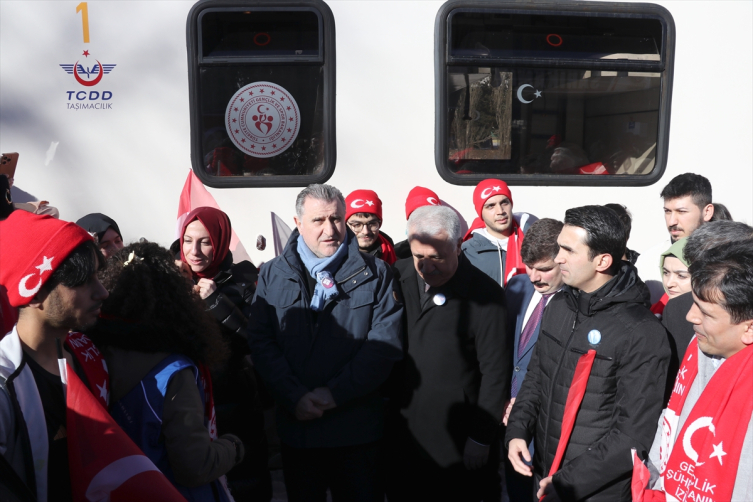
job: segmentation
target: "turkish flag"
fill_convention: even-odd
[[[216,201],[191,169],[186,180],[180,196],[177,219],[176,234],[176,238],[180,239],[184,221],[190,211],[199,207],[211,207],[222,210]],[[229,249],[233,252],[233,262],[237,263],[245,260],[251,262],[251,259],[237,235],[234,229],[232,231]]]
[[[111,502],[152,501],[185,502],[185,499],[151,461],[133,442],[117,424],[71,368],[67,365],[67,437],[70,475],[74,502]]]

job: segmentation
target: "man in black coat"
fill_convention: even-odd
[[[509,393],[511,374],[511,345],[505,332],[506,316],[503,290],[498,284],[470,264],[460,251],[461,237],[459,219],[454,211],[446,207],[425,206],[415,210],[409,218],[409,240],[413,258],[398,261],[395,266],[405,305],[405,359],[393,376],[396,386],[392,449],[387,461],[392,469],[390,485],[396,487],[389,500],[487,500],[496,478],[496,498],[501,494],[497,477],[499,440],[496,435]]]
[[[651,434],[662,410],[664,385],[670,353],[666,332],[649,309],[649,295],[634,266],[621,260],[625,244],[622,224],[614,212],[602,206],[586,206],[566,211],[564,227],[557,240],[561,250],[554,262],[559,264],[566,286],[548,304],[543,317],[540,334],[527,374],[510,415],[506,435],[510,461],[519,473],[532,476],[539,487],[536,497],[544,496],[544,501],[582,501],[631,502],[631,448],[646,452],[652,443]],[[562,422],[570,387],[578,360],[591,349],[595,349],[596,354],[569,441],[562,437]],[[560,440],[568,443],[558,470],[552,477],[550,472]],[[535,438],[533,469],[523,461],[530,461],[527,444]]]

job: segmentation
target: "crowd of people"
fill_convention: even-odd
[[[713,202],[710,182],[698,174],[686,173],[673,178],[661,192],[669,239],[640,254],[628,248],[631,213],[620,203],[569,208],[561,221],[513,211],[513,193],[501,179],[482,180],[472,192],[477,216],[466,232],[458,213],[427,188],[413,187],[406,200],[407,239],[396,243],[382,231],[382,201],[372,190],[355,190],[345,197],[336,187],[322,184],[306,186],[295,199],[295,228],[281,254],[257,269],[251,262],[232,259],[230,216],[216,208],[197,207],[183,220],[181,236],[169,249],[143,239],[125,246],[117,222],[101,213],[88,214],[74,223],[12,205],[8,180],[0,175],[0,308],[0,501],[109,500],[119,489],[124,500],[269,501],[272,497],[270,467],[278,457],[290,501],[369,501],[436,500],[459,501],[753,501],[753,226],[733,221],[724,206]],[[138,465],[97,452],[95,431],[84,454],[70,431],[84,423],[72,402],[90,402],[142,455]],[[146,471],[161,476],[165,487],[132,481]],[[86,478],[73,458],[73,448],[94,475]],[[87,399],[82,401],[70,379],[81,379]],[[264,418],[274,410],[274,425]]]

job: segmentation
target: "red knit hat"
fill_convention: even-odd
[[[47,280],[75,248],[84,242],[94,240],[84,229],[73,223],[59,220],[47,215],[36,215],[23,210],[12,211],[8,218],[0,222],[0,283],[6,288],[10,304],[15,307],[23,306],[29,303]]]
[[[438,206],[441,205],[440,200],[437,194],[431,190],[427,188],[416,186],[409,193],[407,197],[405,206],[406,210],[406,219],[408,219],[413,211],[418,208],[423,206],[432,205]]]
[[[497,179],[486,179],[479,183],[474,190],[473,197],[473,202],[477,213],[480,218],[483,207],[487,200],[492,197],[498,195],[506,195],[512,204],[513,201],[510,190],[505,182]]]
[[[354,214],[359,213],[367,213],[376,215],[382,221],[382,203],[377,194],[371,190],[360,189],[352,192],[345,199],[346,209],[345,222]]]

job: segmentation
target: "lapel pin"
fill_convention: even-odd
[[[437,306],[441,306],[445,304],[446,300],[446,298],[444,294],[439,293],[435,295],[434,294],[433,301]]]
[[[587,336],[588,340],[591,345],[598,345],[600,342],[602,337],[600,331],[599,331],[595,329],[589,332]]]

